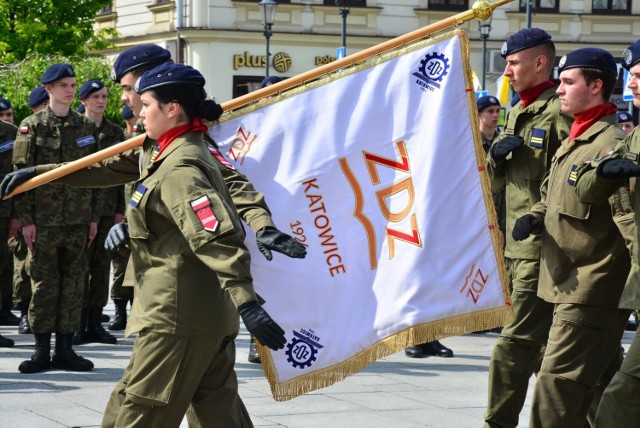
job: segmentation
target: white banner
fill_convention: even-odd
[[[270,263],[258,252],[252,233],[247,240],[252,253],[252,268],[256,289],[266,300],[265,308],[285,330],[289,344],[279,352],[260,352],[275,398],[281,401],[334,382],[356,372],[375,359],[429,340],[502,325],[509,312],[503,285],[505,273],[501,255],[495,255],[500,241],[490,200],[472,88],[466,34],[453,32],[381,57],[227,115],[210,132],[222,151],[266,196],[278,229],[290,234],[308,247],[308,256],[300,261],[277,254]]]

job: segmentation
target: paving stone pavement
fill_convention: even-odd
[[[398,427],[481,428],[486,403],[488,368],[492,348],[498,336],[494,333],[474,334],[444,339],[442,343],[454,350],[455,358],[437,358],[410,359],[400,352],[371,364],[359,373],[331,386],[285,402],[275,402],[260,365],[247,363],[249,336],[244,327],[237,339],[237,353],[236,368],[241,396],[256,427],[288,427],[292,428],[341,427],[393,428]],[[21,361],[29,358],[33,351],[33,335],[17,335],[17,327],[0,327],[0,333],[17,341],[14,348],[0,348],[0,427],[20,428],[99,427],[107,398],[127,365],[133,338],[123,338],[123,332],[114,332],[118,338],[118,345],[87,344],[75,347],[76,352],[94,361],[95,367],[91,372],[77,373],[54,370],[31,375],[19,374],[17,367]],[[533,380],[529,384],[529,393],[521,417],[521,426],[527,426]],[[634,333],[625,331],[623,346],[628,349]],[[114,308],[110,303],[105,312],[113,317]],[[180,427],[188,427],[184,420]]]

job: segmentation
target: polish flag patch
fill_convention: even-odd
[[[19,128],[19,132],[22,134],[27,134],[29,131],[29,127],[27,126],[22,126]]]
[[[215,232],[219,224],[219,222],[212,208],[211,203],[207,196],[204,195],[195,200],[190,202],[193,210],[197,216],[204,229],[211,232]]]

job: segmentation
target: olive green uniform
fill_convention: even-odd
[[[15,209],[23,226],[32,224],[36,226],[37,239],[27,257],[26,266],[32,281],[32,295],[29,311],[29,322],[34,333],[48,333],[57,332],[64,335],[73,333],[79,325],[84,282],[87,271],[86,251],[89,223],[100,219],[91,208],[102,205],[96,192],[89,189],[73,188],[55,183],[40,186],[15,198]],[[72,161],[95,152],[97,147],[95,134],[96,128],[93,122],[71,109],[66,119],[57,118],[49,107],[28,117],[20,125],[14,146],[13,163],[18,168],[44,164]]]
[[[108,301],[109,293],[110,258],[104,247],[104,242],[109,231],[114,224],[115,213],[124,214],[123,191],[123,186],[116,186],[95,191],[102,193],[101,198],[102,202],[97,234],[92,243],[88,248],[89,273],[85,288],[83,308],[103,308]],[[124,134],[120,127],[105,118],[98,130],[98,148],[103,149],[120,142],[124,141]]]
[[[141,174],[135,185],[136,189],[127,209],[133,263],[136,276],[134,304],[126,333],[138,332],[131,359],[121,381],[115,388],[105,411],[103,426],[178,426],[186,412],[190,425],[236,427],[252,426],[249,416],[237,392],[237,382],[233,368],[235,357],[234,340],[239,328],[237,306],[256,300],[250,273],[250,255],[244,244],[244,231],[227,187],[200,133],[188,133],[174,141],[152,162],[153,150],[150,139],[145,142]],[[109,159],[101,164],[63,178],[64,182],[72,184],[84,183],[93,186],[124,183],[132,179],[130,167],[134,160],[129,153]],[[218,223],[207,230],[196,209],[202,203],[210,208]]]
[[[12,257],[8,243],[8,226],[10,218],[14,217],[13,208],[13,201],[4,201],[0,203],[0,302],[4,301],[6,303],[12,300],[13,292],[13,262]],[[13,125],[0,120],[0,176],[3,177],[13,170],[12,165],[12,150],[17,131],[17,128]]]
[[[498,225],[501,231],[505,234],[506,226],[506,203],[505,192],[504,184],[498,187],[502,189],[492,193],[492,196],[494,203],[498,220]],[[486,155],[487,154],[492,144],[496,139],[500,135],[497,129],[494,135],[491,139],[486,138],[484,134],[481,133],[482,145]]]
[[[620,341],[629,312],[618,310],[618,302],[631,265],[630,249],[634,234],[633,219],[634,215],[626,188],[621,186],[605,203],[585,204],[579,202],[574,191],[575,171],[584,161],[600,157],[611,150],[626,135],[618,126],[616,113],[602,118],[573,140],[565,140],[554,156],[550,171],[541,188],[542,200],[531,209],[531,213],[544,223],[540,276],[537,295],[554,305],[554,316],[545,353],[535,386],[529,427],[565,426],[570,427],[583,426],[598,386],[604,389],[610,378],[603,377],[609,366],[613,365],[609,372],[612,377],[622,361],[614,359],[620,350]]]
[[[602,396],[595,421],[597,427],[636,428],[640,420],[640,407],[637,402],[640,395],[640,335],[636,333],[620,369],[615,375]],[[634,177],[628,179],[608,179],[596,175],[595,168],[600,160],[585,164],[579,169],[575,189],[579,200],[586,204],[596,204],[606,200],[621,186],[629,185],[633,207],[636,212],[640,212],[640,178]],[[635,310],[640,309],[640,255],[637,244],[640,240],[640,216],[635,215],[635,233],[633,251],[633,264],[619,303],[619,308]],[[640,158],[640,128],[636,128],[617,145],[610,158],[627,158],[637,162]]]
[[[538,98],[525,108],[522,100],[514,106],[507,115],[505,127],[497,141],[509,135],[516,135],[524,138],[524,145],[508,155],[506,159],[495,161],[489,153],[487,164],[493,193],[506,186],[506,236],[505,257],[507,257],[512,289],[511,302],[514,313],[514,320],[504,328],[494,348],[490,364],[488,403],[484,426],[515,427],[525,400],[530,376],[539,370],[553,316],[553,306],[537,296],[541,236],[531,236],[526,240],[518,242],[513,239],[511,232],[517,219],[528,212],[540,199],[540,186],[550,164],[551,158],[563,139],[569,135],[571,119],[561,113],[560,105],[554,87],[543,92]]]

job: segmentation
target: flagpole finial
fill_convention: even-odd
[[[489,19],[491,16],[494,8],[490,2],[486,0],[476,0],[472,6],[472,9],[474,13],[474,17],[478,20],[483,21]]]

